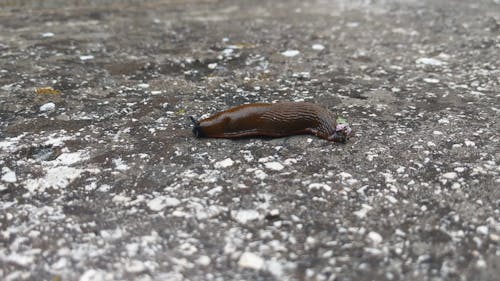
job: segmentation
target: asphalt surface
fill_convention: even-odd
[[[116,1],[2,0],[0,6],[0,280],[443,280],[500,280],[500,168],[499,164],[500,58],[500,2],[495,0],[469,1],[202,1]],[[320,104],[348,119],[357,135],[345,144],[335,144],[310,135],[272,139],[197,139],[192,136],[189,116],[200,118],[242,103],[304,100]]]

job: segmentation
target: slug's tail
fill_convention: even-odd
[[[193,123],[193,127],[192,131],[195,137],[200,138],[205,136],[205,135],[200,125],[200,122],[196,120],[193,116],[191,116],[189,117],[192,123]]]

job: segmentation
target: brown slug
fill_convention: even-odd
[[[215,114],[205,119],[197,121],[191,116],[191,119],[194,124],[193,132],[196,137],[229,138],[249,137],[253,136],[274,137],[280,137],[303,134],[312,134],[329,141],[340,142],[344,142],[351,136],[352,131],[343,118],[337,118],[337,115],[326,109],[316,104],[304,102],[282,102],[280,103],[258,103],[241,105]]]

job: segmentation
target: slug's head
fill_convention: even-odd
[[[348,126],[347,120],[341,117],[338,117],[336,121],[336,127],[335,132],[328,138],[331,140],[335,142],[339,142],[344,143],[353,135],[353,132],[349,125]]]
[[[192,131],[195,137],[200,138],[200,137],[204,137],[205,135],[200,125],[200,122],[195,119],[195,118],[191,116],[189,117],[192,123],[193,123],[193,127]]]

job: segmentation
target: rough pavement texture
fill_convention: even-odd
[[[121,1],[3,0],[0,5],[0,280],[475,280],[496,280],[500,274],[499,171],[500,1],[469,1]],[[242,103],[303,100],[321,104],[349,119],[357,136],[343,146],[308,135],[274,139],[194,139],[187,116],[201,117]]]

